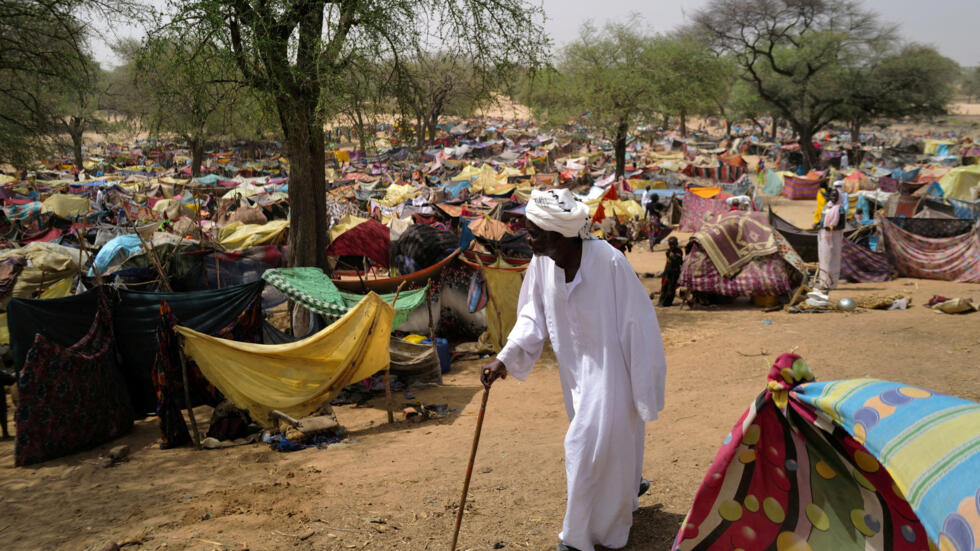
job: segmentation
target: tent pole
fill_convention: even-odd
[[[430,277],[427,281],[426,301],[428,316],[429,336],[434,354],[435,354],[438,361],[438,350],[434,332],[434,324],[431,301],[432,289],[431,285],[433,280]],[[441,365],[440,368],[440,384],[442,384],[442,376]]]
[[[180,340],[178,348],[181,365],[185,404],[192,428],[195,447],[201,450],[201,437],[193,410],[193,406],[191,400],[188,377],[188,369],[183,347],[183,338],[179,336]]]
[[[390,356],[389,361],[386,366],[385,370],[384,381],[386,399],[387,419],[389,424],[394,424],[393,403],[393,399],[391,391],[390,378]],[[394,309],[401,291],[405,284],[404,280],[397,288],[392,304],[392,308]]]

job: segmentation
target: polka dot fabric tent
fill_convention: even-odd
[[[910,550],[974,551],[980,541],[980,404],[898,383],[869,379],[860,379],[817,383],[803,359],[790,353],[778,357],[768,377],[767,388],[746,411],[726,439],[698,491],[692,507],[675,540],[673,550],[759,550],[792,551],[825,550]]]

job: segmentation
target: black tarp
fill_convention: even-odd
[[[120,364],[131,398],[134,412],[138,417],[155,411],[157,402],[151,376],[154,359],[157,353],[156,332],[161,299],[167,301],[180,324],[206,334],[211,334],[232,323],[244,310],[254,296],[262,291],[263,281],[221,289],[174,293],[162,293],[119,290],[113,304],[113,318],[116,346],[120,359]],[[91,327],[98,305],[98,291],[93,289],[81,295],[56,299],[12,299],[8,307],[8,323],[10,330],[14,368],[19,371],[38,332],[57,344],[67,347],[81,339]]]

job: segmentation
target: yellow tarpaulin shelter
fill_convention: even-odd
[[[288,226],[288,220],[274,220],[263,224],[244,224],[240,222],[235,222],[219,229],[217,239],[219,243],[225,250],[232,251],[243,250],[253,246],[276,242],[281,238]]]
[[[488,291],[491,297],[486,306],[487,329],[490,339],[490,346],[498,353],[506,343],[506,338],[516,323],[517,317],[517,307],[520,290],[523,280],[523,272],[499,269],[510,265],[498,260],[494,265],[484,267],[483,272],[487,282]]]
[[[390,360],[389,345],[394,309],[375,293],[369,293],[348,313],[325,329],[301,341],[278,345],[265,345],[233,341],[212,337],[181,326],[175,328],[184,338],[185,352],[195,361],[206,378],[212,383],[236,406],[247,410],[256,422],[268,426],[268,414],[275,409],[297,418],[306,416],[328,402],[347,385],[368,377],[386,367]]]
[[[70,220],[78,216],[87,214],[91,209],[90,201],[86,197],[67,194],[55,193],[44,200],[42,204],[42,212],[51,212],[61,218]]]
[[[980,165],[968,165],[954,168],[950,170],[938,181],[942,188],[945,197],[961,200],[972,200],[976,199],[970,189],[980,185]]]

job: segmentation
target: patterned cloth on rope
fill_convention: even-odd
[[[396,257],[400,256],[411,260],[416,271],[432,266],[450,254],[457,247],[459,238],[455,234],[427,225],[417,223],[408,227],[392,245],[392,255]],[[402,271],[403,275],[407,275],[408,271]]]
[[[34,343],[28,351],[18,381],[19,403],[15,419],[17,424],[15,450],[15,465],[20,466],[38,463],[87,449],[111,440],[129,431],[133,424],[133,410],[123,377],[117,365],[113,336],[112,313],[108,297],[100,293],[97,310],[87,333],[72,346],[63,346],[40,334],[35,334]]]
[[[161,432],[161,450],[188,444],[192,441],[180,408],[186,408],[180,353],[180,342],[173,328],[180,322],[164,299],[160,304],[156,333],[158,352],[155,358],[152,373],[154,388],[158,401],[156,411]],[[261,342],[262,315],[260,295],[254,295],[250,302],[234,320],[217,330],[215,336],[243,342]],[[223,400],[221,394],[203,375],[194,361],[189,357],[185,359],[192,405],[205,404],[215,406]]]
[[[703,198],[689,190],[684,194],[682,213],[679,225],[679,231],[686,232],[696,232],[700,230],[701,226],[705,220],[705,215],[715,215],[722,214],[729,211],[728,206],[722,201],[709,198]]]
[[[804,361],[794,354],[783,354],[773,364],[765,390],[736,423],[710,467],[676,539],[673,549],[801,549],[868,550],[973,549],[980,533],[980,404],[898,383],[869,379],[817,383]]]
[[[875,252],[846,238],[842,240],[841,263],[841,278],[854,282],[877,282],[888,281],[894,278],[894,271],[886,253]]]
[[[267,270],[262,276],[265,281],[278,289],[285,295],[324,317],[328,323],[339,319],[363,299],[363,295],[340,291],[321,269],[313,267],[292,268]],[[421,289],[411,290],[404,290],[398,295],[393,327],[397,327],[407,319],[411,312],[425,302],[428,286]],[[380,295],[390,305],[394,300],[396,293],[389,293]]]
[[[887,253],[900,276],[961,282],[980,282],[980,228],[975,228],[969,232],[954,237],[940,238],[932,238],[922,237],[902,229],[886,218],[879,217],[878,220],[885,239]]]
[[[888,220],[898,227],[918,236],[930,238],[942,238],[958,236],[971,231],[976,223],[972,220],[961,219],[953,218],[915,218],[895,217]]]

